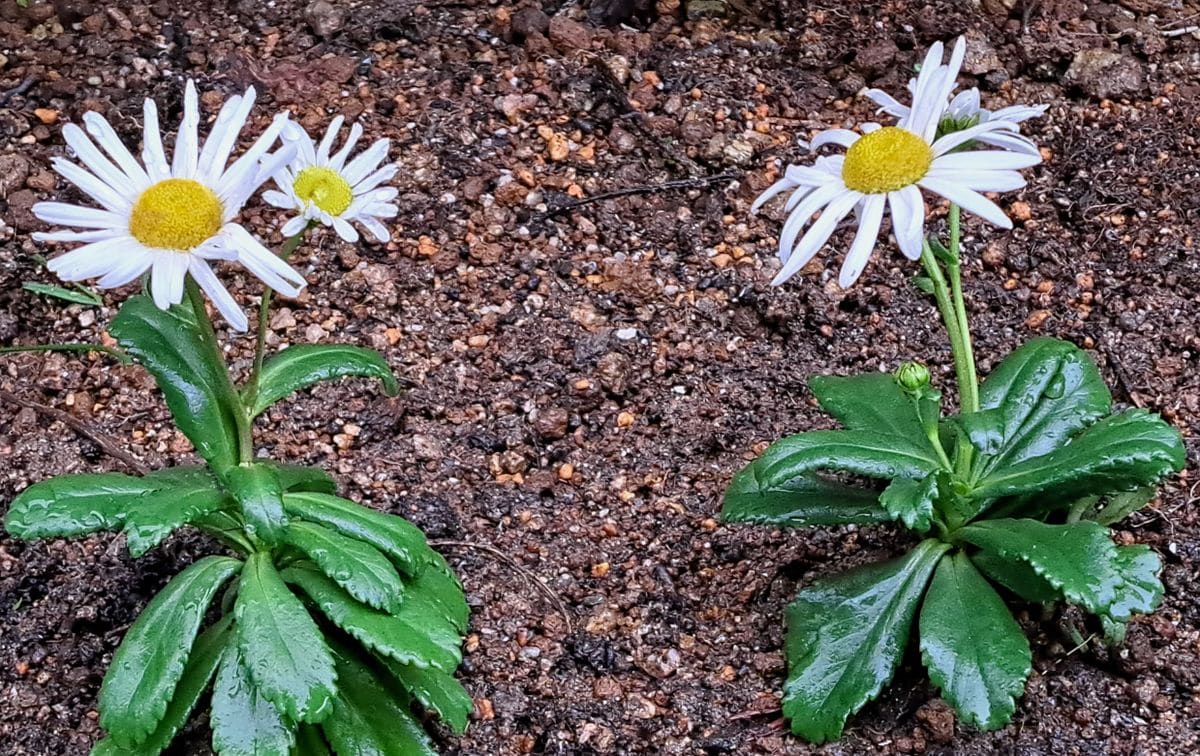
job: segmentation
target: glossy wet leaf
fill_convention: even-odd
[[[23,289],[30,292],[59,299],[70,303],[91,306],[99,306],[103,305],[103,299],[96,293],[87,290],[72,288],[67,288],[56,285],[29,281],[22,284]]]
[[[879,502],[892,519],[898,520],[910,529],[925,532],[930,528],[934,502],[938,494],[938,474],[930,474],[921,479],[897,478],[887,487],[879,497]]]
[[[297,731],[296,742],[289,756],[333,756],[331,752],[319,725],[300,725]]]
[[[1095,423],[1066,444],[1042,456],[1034,457],[1011,466],[997,468],[979,483],[973,495],[981,500],[1023,495],[1059,502],[1065,507],[1074,499],[1089,494],[1109,494],[1155,483],[1184,465],[1186,457],[1180,433],[1160,418],[1143,410],[1128,410]]]
[[[247,533],[271,545],[277,544],[284,535],[284,529],[288,521],[283,504],[283,491],[279,478],[273,469],[264,464],[239,465],[229,470],[226,476],[230,492],[237,500],[244,518]]]
[[[382,655],[378,660],[403,688],[427,709],[433,712],[451,727],[454,732],[461,734],[466,730],[473,707],[472,699],[463,686],[450,674],[432,667],[424,668],[398,662]]]
[[[1097,509],[1085,512],[1084,518],[1093,520],[1105,526],[1111,526],[1120,522],[1152,501],[1156,493],[1156,489],[1150,485],[1136,490],[1109,495],[1100,500],[1104,503]]]
[[[789,668],[783,696],[783,711],[794,733],[815,744],[839,738],[848,717],[874,698],[891,678],[904,653],[918,605],[937,562],[948,546],[926,539],[904,557],[859,568],[818,581],[802,589],[787,611],[788,630],[785,650]]]
[[[351,653],[343,649],[338,655],[339,694],[335,702],[333,715],[321,726],[335,753],[369,756],[438,756],[433,743],[420,724],[410,713],[407,701],[397,697],[389,686]]]
[[[1117,569],[1123,580],[1117,591],[1117,597],[1106,614],[1101,616],[1107,642],[1111,644],[1123,643],[1128,620],[1135,614],[1149,614],[1158,608],[1163,596],[1163,586],[1158,576],[1162,568],[1161,560],[1155,552],[1145,545],[1117,546]]]
[[[992,730],[1004,726],[1011,719],[1031,668],[1032,654],[1027,640],[1002,599],[979,573],[964,553],[942,556],[931,582],[921,609],[919,624],[920,650],[931,680],[965,723],[984,730]]]
[[[1017,559],[1027,563],[1037,574],[1062,593],[1067,600],[1097,614],[1105,614],[1116,600],[1122,581],[1118,568],[1118,552],[1106,529],[1094,522],[1080,522],[1068,524],[1049,524],[1030,519],[995,519],[974,523],[959,531],[963,539],[989,552],[1009,560]]]
[[[210,722],[213,732],[213,750],[221,756],[270,756],[287,754],[295,741],[294,726],[276,707],[262,696],[252,681],[236,644],[230,644],[223,655],[213,688]]]
[[[131,507],[123,528],[129,552],[134,558],[141,556],[168,537],[177,528],[196,521],[232,503],[232,500],[208,471],[198,467],[181,467],[159,471],[148,476],[171,484],[156,492],[139,498]]]
[[[843,484],[815,473],[803,474],[774,485],[765,485],[752,473],[743,472],[734,477],[725,494],[721,517],[725,522],[746,522],[784,527],[796,527],[813,525],[868,524],[888,521],[891,517],[880,505],[878,492]]]
[[[129,747],[120,746],[110,737],[97,741],[91,752],[91,756],[156,756],[166,749],[186,723],[213,676],[226,646],[232,642],[232,616],[226,616],[200,635],[193,646],[183,673],[155,730],[140,744]]]
[[[384,554],[367,543],[312,523],[297,521],[289,524],[284,532],[284,540],[304,553],[327,575],[356,599],[372,607],[391,614],[399,612],[404,596],[404,586],[396,569]]]
[[[59,476],[30,486],[14,499],[5,518],[5,527],[14,538],[37,539],[57,537],[70,537],[103,530],[114,530],[123,526],[132,502],[144,495],[160,490],[165,484],[150,477],[139,477],[115,473],[95,473]]]
[[[166,712],[167,705],[184,671],[201,623],[210,603],[226,580],[235,575],[242,565],[237,559],[210,555],[199,560],[179,573],[149,603],[130,628],[114,655],[99,694],[100,722],[116,743],[125,746],[141,743],[153,732]]]
[[[332,657],[321,632],[301,602],[286,586],[266,553],[259,553],[249,557],[243,570],[235,610],[238,644],[253,681],[263,696],[293,721],[320,722],[329,714],[332,699],[336,689],[336,677]]]
[[[411,576],[419,573],[425,566],[424,556],[430,552],[424,535],[418,528],[402,518],[378,512],[355,502],[335,496],[310,492],[286,493],[283,498],[285,510],[290,516],[325,526],[347,536],[359,539],[375,547],[392,559],[400,570]]]
[[[426,557],[427,566],[414,581],[409,583],[406,590],[406,597],[412,596],[416,602],[423,602],[445,620],[461,634],[466,632],[469,622],[470,611],[461,583],[448,563],[440,553],[430,550]]]
[[[809,386],[825,411],[834,416],[846,429],[868,431],[909,439],[914,442],[928,444],[925,430],[913,398],[900,387],[891,374],[869,373],[847,377],[827,376],[815,376],[809,379]],[[937,456],[931,446],[927,453],[932,457]]]
[[[1092,359],[1085,352],[1069,342],[1050,338],[1038,338],[1025,344],[1007,356],[982,383],[980,389],[980,405],[985,417],[991,418],[996,449],[979,470],[981,475],[1050,453],[1061,446],[1076,433],[1111,412],[1110,394]],[[981,432],[985,425],[979,422],[978,427]]]
[[[1034,603],[1050,604],[1064,599],[1062,593],[1034,570],[1028,563],[1018,558],[1009,558],[987,551],[979,551],[971,556],[972,561],[981,572],[994,582],[1004,587],[1023,600]]]
[[[373,350],[347,345],[325,345],[309,344],[291,346],[281,351],[265,363],[260,377],[251,416],[256,416],[274,403],[296,391],[318,382],[351,376],[376,378],[383,382],[385,392],[392,397],[400,390],[390,368],[380,353]]]
[[[461,638],[452,626],[426,606],[414,600],[412,592],[407,595],[399,613],[390,615],[360,603],[324,574],[309,567],[294,565],[283,572],[287,581],[299,587],[331,622],[368,648],[400,662],[424,667],[431,666],[452,673],[461,661]]]
[[[258,464],[263,465],[273,470],[278,478],[282,489],[286,492],[314,492],[326,494],[332,494],[336,492],[337,484],[330,475],[323,470],[313,467],[277,462],[269,460],[258,460]]]
[[[154,376],[178,427],[188,438],[201,456],[220,472],[234,465],[239,458],[237,418],[242,409],[224,367],[213,358],[191,311],[181,305],[162,311],[145,295],[136,295],[125,301],[109,330],[124,349]]]

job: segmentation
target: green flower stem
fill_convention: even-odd
[[[948,266],[948,271],[954,308],[958,323],[959,347],[962,353],[967,377],[959,376],[960,404],[963,412],[977,412],[979,408],[979,387],[972,341],[962,288],[960,245],[960,208],[952,203],[949,212],[949,248],[953,256],[954,262]]]
[[[257,393],[259,377],[261,374],[264,361],[270,308],[274,291],[269,287],[265,287],[260,302],[258,317],[256,347],[255,356],[251,374],[247,381],[245,393],[245,405],[253,406]],[[280,259],[288,260],[298,247],[309,227],[305,226],[300,232],[286,240],[279,253]]]
[[[211,320],[208,315],[204,296],[196,282],[189,276],[186,281],[187,294],[198,324],[201,338],[210,353],[210,358],[223,367],[228,375],[228,368],[218,344]],[[242,463],[252,462],[254,457],[253,438],[248,414],[245,402],[241,400],[231,382],[227,380],[229,390],[236,401],[237,411],[234,418],[238,434],[239,457]]]
[[[35,352],[93,352],[106,354],[123,364],[131,364],[131,358],[119,349],[99,344],[83,343],[66,343],[62,344],[43,344],[3,347],[0,347],[0,354]]]

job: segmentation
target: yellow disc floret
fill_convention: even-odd
[[[171,178],[161,181],[146,189],[137,200],[130,214],[129,225],[130,235],[148,247],[184,251],[195,248],[216,234],[222,226],[223,206],[212,190],[195,180]]]
[[[901,127],[885,127],[859,138],[847,151],[842,171],[843,181],[849,189],[869,194],[880,194],[894,191],[913,184],[926,175],[933,160],[933,150],[921,137]]]
[[[332,216],[340,216],[350,205],[353,199],[352,187],[336,170],[324,167],[310,166],[302,170],[296,177],[293,187],[296,196],[303,201],[312,204]]]

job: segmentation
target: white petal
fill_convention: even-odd
[[[835,175],[824,169],[828,164],[829,160],[819,159],[817,165],[812,167],[797,165],[789,165],[785,172],[785,177],[797,185],[806,186],[819,186],[835,180]]]
[[[1022,105],[1015,105],[999,109],[990,114],[990,120],[1004,120],[1014,123],[1018,123],[1044,115],[1049,106],[1045,105],[1028,106]]]
[[[295,216],[289,219],[280,230],[281,234],[286,237],[291,237],[304,231],[308,224],[308,219],[302,216]]]
[[[155,252],[152,266],[150,287],[152,298],[159,309],[166,310],[172,305],[178,304],[182,301],[190,254],[164,250]]]
[[[277,256],[268,250],[242,227],[236,224],[228,224],[221,230],[231,244],[239,250],[239,262],[248,270],[268,286],[290,297],[296,297],[306,284],[303,277]]]
[[[31,236],[35,242],[93,242],[126,235],[128,231],[107,228],[102,230],[81,231],[34,232]]]
[[[879,106],[879,111],[883,112],[898,118],[903,118],[909,115],[910,111],[909,107],[902,104],[896,100],[890,95],[879,89],[870,89],[864,94]]]
[[[281,142],[285,144],[294,144],[297,148],[297,162],[304,165],[314,165],[316,160],[315,143],[302,126],[295,122],[289,120],[280,135]]]
[[[344,122],[344,117],[338,114],[331,122],[316,152],[316,164],[323,166],[327,166],[330,152],[334,141]]]
[[[248,320],[245,314],[236,301],[219,280],[206,262],[202,259],[194,257],[189,262],[189,272],[202,289],[208,296],[218,311],[234,330],[241,332],[248,330]]]
[[[944,47],[940,41],[933,44],[927,53],[912,89],[912,104],[909,114],[900,121],[898,125],[919,134],[923,133],[924,126],[930,115],[929,110],[929,91],[938,84]]]
[[[915,186],[909,186],[888,194],[888,199],[891,213],[893,234],[902,253],[911,260],[920,259],[924,238],[925,204],[919,189]]]
[[[196,178],[198,159],[198,132],[199,114],[198,99],[194,83],[190,78],[185,85],[183,120],[178,130],[172,161],[172,175],[177,178]]]
[[[360,154],[341,171],[342,178],[352,186],[356,184],[376,169],[387,156],[390,146],[390,140],[385,138],[376,141],[366,150]]]
[[[83,119],[88,131],[105,151],[110,155],[124,173],[135,185],[140,190],[149,186],[151,181],[145,170],[136,160],[121,140],[108,121],[97,113],[90,111],[84,114]]]
[[[937,127],[945,113],[949,97],[956,85],[957,78],[965,56],[966,46],[965,37],[959,37],[954,46],[949,63],[941,72],[937,88],[934,93],[932,102],[940,106],[939,111],[926,125],[922,134],[927,142],[932,141],[936,133]]]
[[[332,219],[334,231],[345,241],[351,243],[357,242],[359,238],[358,232],[345,220],[339,217],[335,217]]]
[[[395,218],[398,214],[398,208],[396,205],[387,203],[369,203],[357,211],[354,215],[356,217],[362,215],[373,216],[383,218]],[[344,219],[349,216],[343,214]]]
[[[288,114],[284,112],[277,115],[256,141],[224,172],[213,188],[223,203],[227,217],[237,213],[246,200],[266,179],[268,175],[260,172],[259,160],[275,142],[280,132],[288,121]],[[288,157],[287,146],[274,155]]]
[[[39,202],[32,206],[33,215],[46,223],[96,229],[125,229],[127,225],[127,218],[109,211],[57,202]]]
[[[380,185],[392,179],[398,171],[398,166],[391,164],[382,167],[352,187],[352,193],[357,195],[363,192],[371,190]]]
[[[47,268],[65,281],[80,281],[103,275],[116,266],[120,261],[127,240],[123,237],[108,239],[83,246],[56,257],[47,262]]]
[[[226,101],[219,113],[200,154],[199,164],[203,182],[211,186],[218,181],[250,113],[256,98],[256,93],[253,87],[249,87],[243,97],[235,96]]]
[[[1004,213],[997,205],[981,195],[967,188],[946,180],[932,179],[927,177],[918,182],[920,186],[941,196],[965,210],[1001,228],[1012,229],[1012,223]]]
[[[939,157],[962,145],[975,140],[981,135],[998,131],[1016,131],[1017,127],[1011,123],[992,121],[978,124],[967,129],[950,133],[936,140],[932,145],[934,156]]]
[[[1040,149],[1029,139],[1021,135],[1007,132],[991,132],[977,136],[975,141],[1015,152],[1036,156],[1041,159]]]
[[[1040,155],[1034,156],[1009,152],[982,150],[978,151],[956,152],[936,158],[933,162],[931,168],[938,170],[944,169],[951,170],[1016,170],[1031,167],[1041,162]]]
[[[859,127],[863,134],[869,134],[879,130],[883,127],[880,124],[872,122],[863,122]]]
[[[54,157],[51,161],[54,170],[108,210],[119,214],[127,213],[131,208],[132,204],[131,200],[95,176],[79,166],[61,157]]]
[[[886,195],[870,195],[865,200],[859,220],[857,233],[843,264],[839,278],[839,286],[844,289],[853,285],[864,270],[877,241],[886,202]]]
[[[128,176],[102,154],[80,127],[72,123],[67,123],[63,129],[63,136],[68,145],[75,153],[77,157],[93,174],[112,187],[119,187],[129,192],[138,192],[138,187],[132,178]]]
[[[861,134],[845,129],[829,129],[819,133],[811,142],[810,149],[815,150],[828,144],[837,144],[848,148],[861,138]]]
[[[961,92],[952,99],[948,111],[949,115],[957,119],[965,118],[974,116],[980,112],[980,96],[977,87]]]
[[[157,182],[170,177],[170,171],[163,148],[158,118],[157,106],[153,100],[147,98],[144,102],[143,114],[144,118],[142,159],[151,180]]]
[[[768,201],[780,194],[797,186],[794,182],[785,177],[776,181],[759,195],[752,204],[749,213],[754,214]]]
[[[1018,172],[1001,170],[991,171],[943,170],[934,167],[924,178],[955,183],[975,191],[984,192],[1003,192],[1017,190],[1027,185],[1025,180]]]
[[[275,207],[283,209],[291,209],[296,207],[296,204],[290,196],[281,192],[273,190],[267,190],[263,192],[263,199],[269,204]]]
[[[847,190],[843,185],[831,183],[817,188],[807,195],[790,214],[781,231],[779,247],[779,256],[785,261],[790,257],[796,240],[804,226],[811,220],[813,214],[825,207],[830,201]]]
[[[356,220],[365,229],[377,240],[381,243],[387,243],[390,239],[390,233],[384,224],[374,218],[366,216],[361,216]]]
[[[121,250],[121,258],[107,273],[96,282],[96,286],[103,289],[116,288],[126,285],[145,273],[152,263],[154,254],[141,245],[133,242]]]
[[[811,227],[794,250],[781,270],[772,281],[772,286],[778,286],[800,271],[826,243],[838,224],[862,198],[862,194],[846,189],[841,189],[842,193],[834,198],[825,208],[821,216]]]
[[[340,171],[345,164],[347,158],[353,148],[363,133],[363,127],[358,123],[354,123],[351,128],[350,133],[346,141],[339,151],[330,160],[330,167],[336,171]]]

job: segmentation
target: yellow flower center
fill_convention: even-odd
[[[129,221],[129,231],[134,238],[148,247],[181,251],[188,251],[198,246],[216,234],[222,226],[223,208],[217,196],[207,187],[195,180],[171,178],[158,182],[144,191],[133,207]]]
[[[879,194],[897,190],[913,184],[926,175],[933,161],[933,150],[921,137],[901,127],[885,127],[859,138],[847,151],[842,171],[843,180],[848,188],[868,194]]]
[[[311,166],[302,170],[296,177],[293,188],[297,197],[304,201],[315,205],[323,211],[333,216],[339,216],[349,207],[353,199],[352,188],[338,172],[330,168]]]

